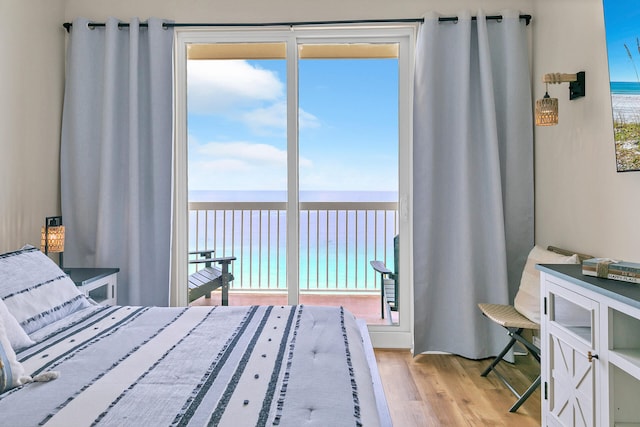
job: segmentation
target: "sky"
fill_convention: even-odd
[[[318,191],[398,191],[398,63],[396,59],[302,59],[299,64],[299,147],[300,189]],[[189,190],[286,190],[287,141],[286,134],[286,60],[190,60],[188,66]]]
[[[640,37],[640,0],[604,0],[605,29],[606,29],[610,76],[610,81],[621,82],[640,82],[640,47],[637,42]],[[633,61],[629,58],[625,45],[629,48]]]

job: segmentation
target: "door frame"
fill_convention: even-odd
[[[417,25],[412,25],[292,27],[285,29],[245,28],[239,29],[181,28],[175,30],[174,45],[174,93],[173,194],[170,302],[171,306],[186,306],[188,299],[186,282],[188,274],[188,144],[186,84],[187,80],[187,48],[190,43],[233,42],[254,42],[258,43],[287,42],[287,68],[287,123],[288,176],[287,197],[287,275],[288,304],[295,304],[298,298],[299,262],[298,102],[298,77],[297,72],[298,54],[297,43],[395,42],[399,43],[399,133],[399,224],[401,257],[399,268],[403,279],[400,283],[400,313],[399,325],[370,325],[369,329],[374,346],[390,348],[413,348],[413,342],[413,219],[411,205],[413,167],[412,163],[413,119],[413,85],[414,53]]]

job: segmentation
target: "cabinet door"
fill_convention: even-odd
[[[597,347],[598,303],[554,284],[548,284],[546,298],[548,314],[547,333],[548,363],[547,367],[549,416],[550,425],[581,426],[594,426],[596,417],[595,396],[596,391]]]
[[[549,340],[550,360],[549,409],[552,417],[560,421],[561,425],[572,426],[594,426],[594,406],[596,385],[594,371],[594,364],[588,360],[587,351],[563,340],[562,336],[550,335]]]

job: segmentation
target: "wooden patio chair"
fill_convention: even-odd
[[[189,298],[189,303],[203,296],[210,299],[212,291],[221,288],[221,305],[228,306],[228,295],[229,283],[234,279],[233,275],[229,272],[229,264],[237,258],[234,256],[226,257],[212,258],[213,250],[189,252],[189,256],[195,256],[195,259],[190,259],[188,264],[205,264],[205,266],[189,276],[188,285]],[[213,266],[213,263],[219,264],[221,268]]]
[[[398,311],[399,307],[399,277],[398,273],[399,257],[399,235],[394,236],[394,271],[389,270],[383,261],[375,260],[370,262],[370,264],[376,272],[380,273],[381,305],[381,316],[384,320],[386,311],[386,313],[391,320],[391,311]]]

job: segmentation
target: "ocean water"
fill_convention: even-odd
[[[368,261],[375,259],[386,261],[388,267],[393,269],[393,238],[397,232],[397,216],[391,211],[300,211],[300,249],[299,282],[302,290],[334,290],[355,289],[377,291],[379,282]],[[235,255],[238,259],[232,263],[234,278],[232,289],[286,289],[286,213],[282,211],[253,211],[210,211],[206,214],[191,212],[189,223],[189,250],[208,248],[215,249],[217,257]],[[287,193],[272,191],[189,191],[189,201],[260,202],[283,202]],[[306,202],[397,202],[397,192],[339,191],[314,192],[301,192],[300,199]]]
[[[613,95],[640,95],[640,82],[610,82],[610,90]]]

